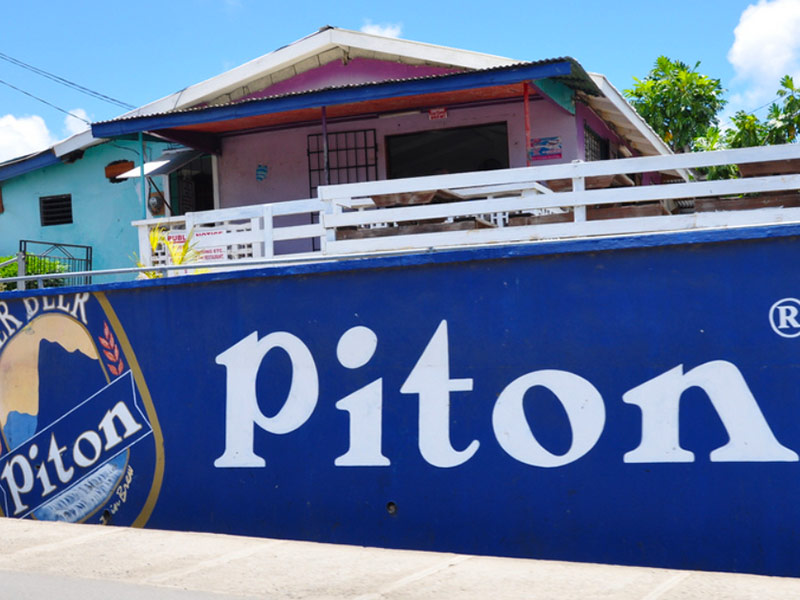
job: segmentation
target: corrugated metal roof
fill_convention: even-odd
[[[560,63],[570,63],[570,74],[549,77],[566,85],[571,89],[593,95],[601,95],[600,90],[580,64],[573,57],[561,57],[536,61],[520,62],[509,65],[498,66],[481,69],[473,69],[462,72],[398,79],[393,79],[355,84],[345,84],[309,90],[291,92],[283,94],[217,104],[178,109],[145,115],[125,116],[92,124],[99,125],[180,114],[188,114],[215,108],[223,108],[284,99],[295,98],[336,91],[371,89],[394,84],[434,82],[444,80],[462,78],[469,75],[497,73],[528,67],[552,65]]]

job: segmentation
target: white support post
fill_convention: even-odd
[[[325,215],[330,214],[342,214],[342,207],[333,199],[327,198],[323,200],[325,203],[324,214],[320,214],[321,220],[325,228],[325,233],[320,239],[321,253],[326,256],[328,242],[336,242],[336,231],[335,227],[329,227],[326,222]]]
[[[139,256],[139,261],[142,266],[152,266],[153,262],[152,257],[152,251],[150,243],[150,234],[151,226],[148,224],[138,225]]]
[[[193,212],[187,212],[184,216],[185,222],[184,239],[184,243],[188,242],[190,233],[194,232],[195,226],[195,222],[197,218]],[[167,272],[167,277],[171,277],[187,273],[188,271],[171,270]],[[167,256],[166,264],[174,264],[170,256]],[[166,253],[169,255],[169,252]]]
[[[195,224],[196,218],[194,212],[187,212],[184,216],[185,237],[188,239],[189,234],[195,229]]]
[[[270,258],[274,256],[273,223],[273,213],[271,203],[263,205],[262,221],[263,225],[262,229],[263,237],[263,256]]]
[[[587,212],[586,205],[585,204],[574,207],[574,222],[582,222],[587,220]],[[572,180],[573,192],[585,192],[585,177],[574,177]]]

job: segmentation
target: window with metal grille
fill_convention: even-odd
[[[327,138],[328,145],[327,184],[351,183],[377,180],[377,141],[375,129],[367,129],[328,133]],[[322,134],[309,134],[307,141],[307,148],[309,171],[309,183],[310,197],[316,197],[318,185],[326,185],[325,174],[326,170],[324,146]]]
[[[587,126],[584,126],[585,155],[585,161],[609,160],[610,156],[610,148],[609,141],[600,136]]]
[[[64,195],[39,197],[40,207],[40,220],[42,226],[47,226],[69,224],[73,223],[71,195],[68,194]]]

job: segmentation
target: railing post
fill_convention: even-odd
[[[577,222],[586,221],[587,215],[586,204],[574,207],[574,221]],[[572,188],[573,192],[585,192],[585,177],[572,177]],[[577,160],[572,163],[577,166],[583,163],[583,161]]]
[[[263,223],[262,234],[263,232],[263,256],[266,258],[270,258],[274,256],[273,222],[273,213],[271,204],[265,204],[263,207],[262,219]]]
[[[322,255],[327,255],[327,243],[336,240],[336,233],[335,228],[329,228],[327,224],[326,225],[325,215],[328,214],[340,213],[342,211],[341,207],[331,198],[323,198],[320,194],[320,198],[325,202],[324,213],[320,215],[320,219],[325,229],[324,233],[320,238],[320,248]]]
[[[26,276],[26,256],[25,252],[17,252],[18,276],[22,277]],[[26,282],[25,280],[17,282],[21,290],[27,290]]]
[[[184,216],[184,228],[183,243],[188,244],[190,234],[197,235],[197,223],[199,220],[202,224],[202,217],[197,217],[195,212],[187,212]],[[168,277],[173,277],[181,274],[181,272],[177,270],[169,270],[166,275]],[[199,251],[199,256],[198,261],[202,262],[204,259],[204,251],[201,245]],[[168,264],[174,265],[171,255],[168,258]],[[189,273],[191,271],[187,270],[183,274]],[[170,230],[165,233],[168,235]],[[170,254],[168,250],[167,252],[168,256]]]
[[[195,228],[195,223],[197,219],[194,212],[187,212],[184,216],[184,229],[185,231],[184,236],[186,240],[190,234]]]
[[[152,250],[150,242],[150,237],[151,225],[138,225],[139,260],[141,266],[152,266]]]

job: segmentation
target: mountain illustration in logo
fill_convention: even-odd
[[[9,341],[0,355],[0,429],[4,451],[13,451],[44,430],[50,431],[65,422],[62,418],[109,384],[110,379],[90,332],[78,322],[64,315],[50,314],[35,318],[16,336]],[[43,520],[82,521],[95,512],[106,502],[125,474],[130,450],[109,458],[81,478],[69,481],[67,486],[56,485],[55,476],[49,475],[42,496],[43,503],[32,505],[32,517]],[[94,450],[86,441],[79,448],[80,456],[91,455]],[[47,451],[47,439],[35,446],[42,459]],[[66,463],[67,447],[57,457]]]

